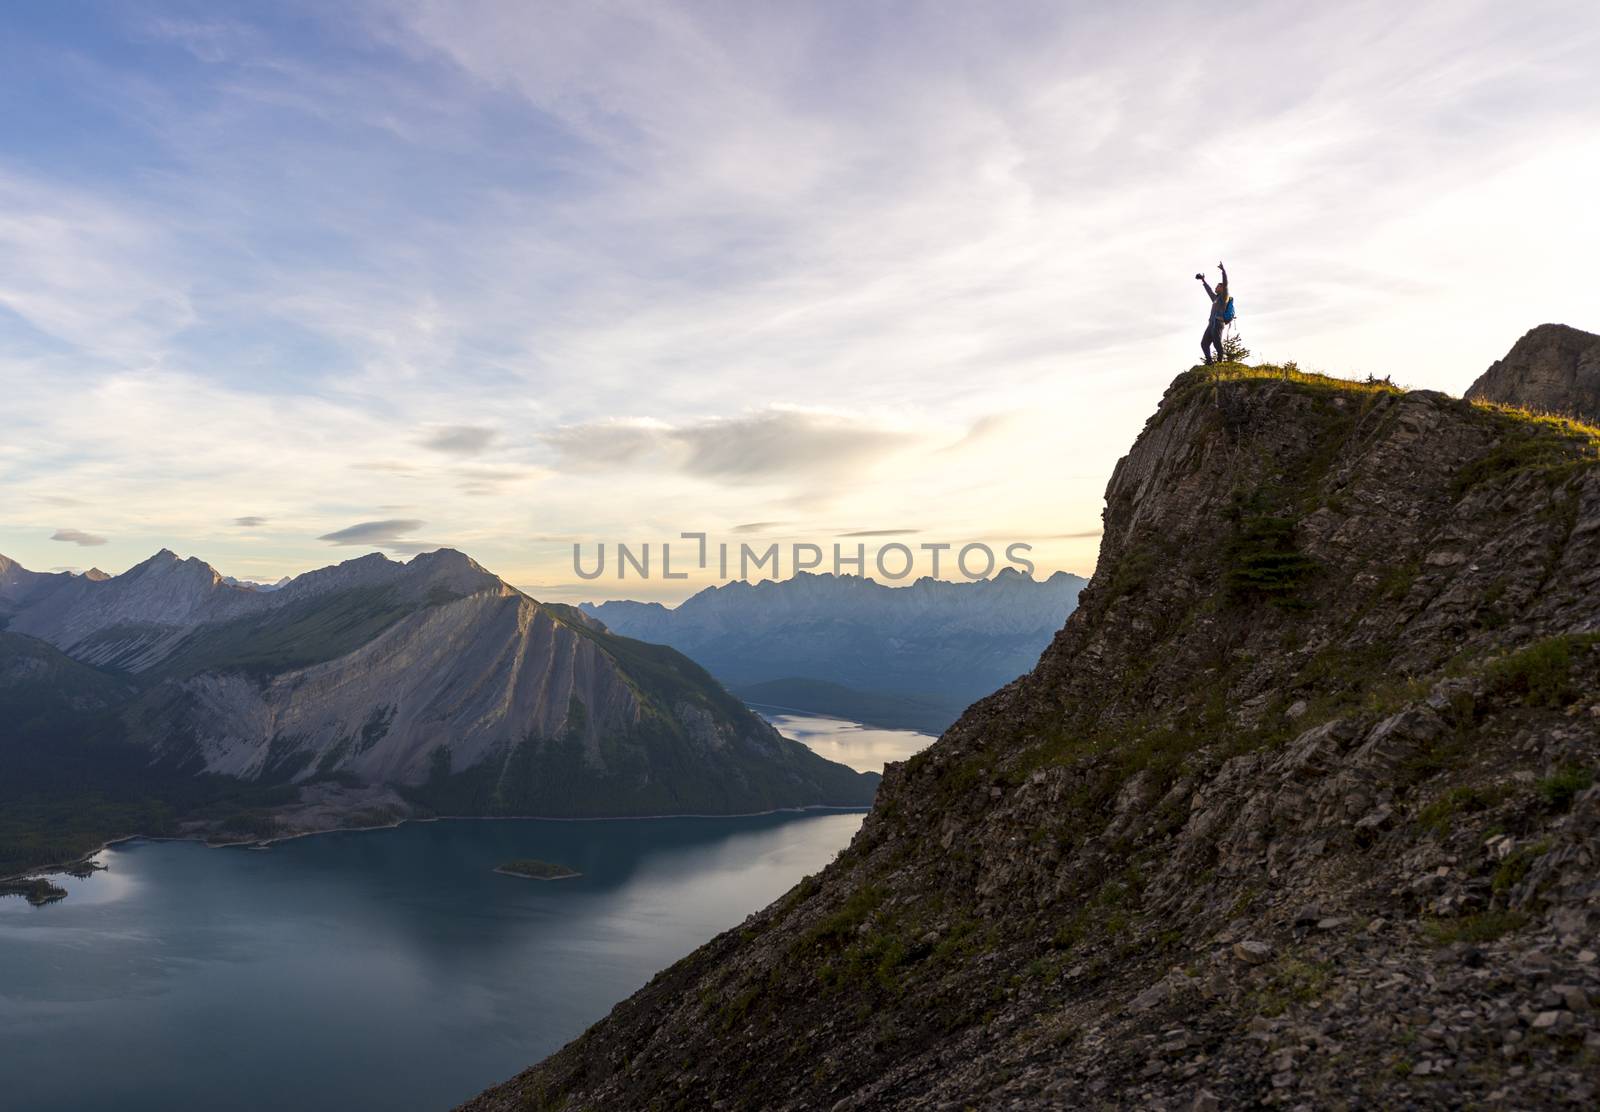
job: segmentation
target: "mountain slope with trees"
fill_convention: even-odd
[[[0,873],[84,852],[108,836],[137,833],[253,838],[435,814],[582,816],[746,813],[784,807],[867,805],[879,779],[831,762],[781,735],[675,650],[618,637],[572,607],[542,604],[515,590],[460,553],[442,549],[401,564],[373,555],[305,575],[269,592],[229,583],[203,562],[163,552],[117,577],[37,576],[4,562],[13,608],[0,647]]]

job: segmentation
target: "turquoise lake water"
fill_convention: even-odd
[[[160,1109],[443,1110],[526,1067],[569,1041],[660,970],[825,866],[860,828],[861,812],[802,812],[750,817],[595,821],[451,820],[297,839],[262,850],[208,848],[192,842],[132,842],[109,848],[99,857],[109,868],[86,879],[52,878],[71,893],[61,902],[35,909],[16,897],[0,898],[0,1109],[140,1112]],[[583,876],[550,882],[497,875],[494,866],[524,856],[568,865]]]

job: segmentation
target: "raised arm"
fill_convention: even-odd
[[[1202,276],[1201,279],[1202,284],[1209,299],[1214,302],[1216,298],[1216,296],[1212,288],[1206,280]]]
[[[1220,260],[1218,265],[1222,276],[1222,284],[1228,284],[1228,276],[1225,267]]]

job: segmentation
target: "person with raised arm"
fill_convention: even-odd
[[[1194,277],[1201,282],[1212,305],[1206,329],[1203,334],[1201,344],[1205,365],[1224,361],[1223,348],[1223,332],[1228,318],[1228,307],[1230,302],[1228,276],[1224,265],[1220,260],[1218,266],[1221,273],[1221,279],[1214,291],[1201,272]],[[1213,346],[1215,350],[1215,361],[1212,357]]]

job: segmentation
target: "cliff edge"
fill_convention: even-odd
[[[1078,607],[1031,673],[972,707],[932,748],[889,770],[865,826],[835,864],[664,972],[562,1051],[466,1108],[1125,1108],[1589,1106],[1595,1097],[1600,995],[1600,788],[1590,786],[1600,750],[1600,431],[1425,392],[1233,365],[1179,375],[1108,486],[1099,566]]]

